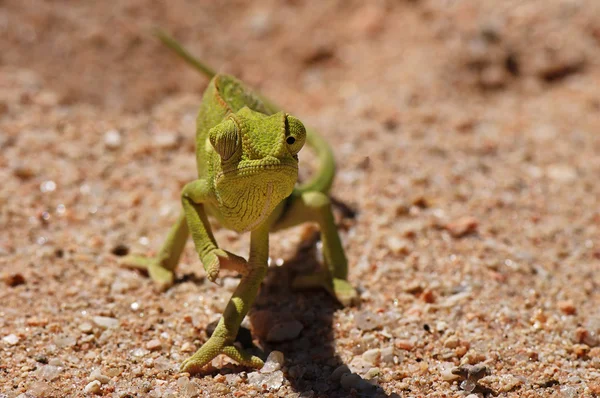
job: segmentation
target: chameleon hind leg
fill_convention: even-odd
[[[157,255],[153,257],[149,257],[137,255],[129,255],[123,258],[119,263],[124,266],[146,270],[153,281],[154,281],[163,289],[170,287],[174,281],[174,271],[178,263],[185,246],[189,233],[188,226],[183,212],[171,228],[167,237]]]
[[[351,305],[359,299],[356,291],[347,280],[348,272],[348,264],[333,216],[331,201],[326,194],[316,191],[309,191],[291,199],[290,203],[281,219],[275,223],[274,229],[281,229],[291,227],[304,222],[315,222],[319,225],[323,247],[323,256],[326,267],[312,274],[297,276],[293,282],[292,287],[296,289],[321,287],[325,289],[343,305]]]

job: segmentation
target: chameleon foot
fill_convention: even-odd
[[[292,288],[296,290],[318,288],[323,288],[341,304],[344,306],[350,306],[358,303],[358,294],[349,282],[343,279],[336,278],[332,278],[329,272],[325,271],[320,271],[309,275],[300,275],[295,278],[292,284]]]
[[[260,368],[265,364],[259,357],[252,355],[237,347],[225,343],[225,340],[221,338],[211,337],[197,352],[183,362],[180,367],[180,372],[187,372],[191,374],[199,373],[205,365],[206,365],[219,354],[224,354],[228,356],[243,365],[255,368]]]
[[[123,266],[147,271],[150,277],[163,291],[173,285],[174,281],[174,275],[172,271],[162,266],[159,261],[155,258],[136,255],[128,255],[118,262]]]

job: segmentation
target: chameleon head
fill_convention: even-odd
[[[282,112],[268,116],[245,107],[235,113],[232,113],[221,123],[211,129],[209,133],[210,144],[216,155],[213,160],[215,190],[223,216],[231,227],[239,231],[251,230],[265,219],[282,200],[291,194],[298,177],[298,153],[305,143],[306,131],[303,125],[297,118]]]

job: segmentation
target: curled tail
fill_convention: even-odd
[[[293,195],[299,194],[310,191],[317,191],[327,193],[330,189],[333,182],[335,171],[335,161],[331,147],[323,137],[311,128],[307,128],[307,143],[316,153],[319,160],[319,170],[307,181],[295,188]],[[211,79],[217,74],[213,69],[206,65],[191,54],[175,39],[163,31],[157,28],[153,32],[156,37],[167,47],[173,51],[187,63],[202,74]],[[279,107],[261,95],[257,94],[269,110],[274,113],[280,110]]]

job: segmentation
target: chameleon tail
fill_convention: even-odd
[[[299,196],[304,192],[315,191],[325,193],[329,192],[333,182],[335,171],[335,161],[331,147],[323,137],[311,128],[307,128],[307,143],[316,153],[319,160],[319,170],[310,179],[294,189],[293,196]],[[187,63],[206,77],[212,78],[216,75],[215,71],[188,52],[178,41],[159,28],[154,28],[153,33],[165,46],[173,51]],[[269,100],[261,95],[257,94],[269,110],[274,113],[278,112],[280,108]]]

